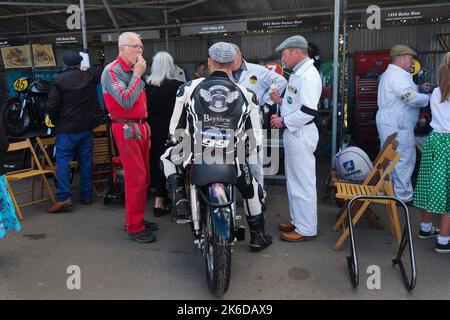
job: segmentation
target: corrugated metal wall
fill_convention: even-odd
[[[235,43],[240,46],[244,55],[250,59],[263,59],[274,54],[274,50],[282,41],[291,36],[296,34],[300,34],[318,46],[321,52],[321,57],[332,57],[333,51],[333,31],[321,32],[300,32],[292,31],[290,32],[262,35],[250,35],[226,37],[217,37],[201,39],[171,39],[169,43],[170,51],[173,55],[175,60],[181,63],[186,63],[195,62],[206,58],[208,46],[211,41],[216,42],[221,40]],[[437,24],[435,25],[424,25],[386,28],[379,30],[370,30],[366,29],[352,30],[348,31],[348,43],[349,53],[353,53],[359,51],[389,49],[394,43],[404,43],[414,47],[420,51],[430,51],[439,49],[436,39],[436,34],[450,32],[450,24]],[[151,58],[152,55],[158,51],[165,50],[165,44],[164,40],[160,40],[150,43],[145,43],[145,52],[146,58]],[[114,44],[105,46],[105,53],[106,61],[112,60],[117,55],[117,46]]]
[[[202,39],[170,39],[169,46],[169,52],[173,55],[175,62],[183,68],[188,78],[195,72],[196,63],[207,58],[207,49],[212,42],[223,41],[231,42],[239,45],[246,59],[264,62],[270,57],[276,56],[275,49],[284,39],[299,33],[319,47],[322,58],[331,58],[333,54],[333,31],[319,32],[307,32],[287,31],[282,33],[235,36],[211,37],[206,37]],[[450,33],[450,24],[431,24],[427,25],[405,26],[384,28],[380,30],[370,30],[366,29],[354,30],[348,30],[348,47],[350,55],[356,51],[377,50],[389,49],[393,44],[402,43],[409,45],[422,52],[441,50],[436,39],[436,35],[442,33]],[[440,64],[443,54],[437,53],[424,54],[419,57],[425,69],[431,70],[427,79],[434,82],[436,78],[435,72]],[[164,38],[157,41],[145,42],[144,56],[150,65],[152,56],[159,51],[166,51]],[[115,59],[118,53],[117,44],[104,44],[105,62],[108,63]],[[54,46],[54,51],[58,66],[62,66],[62,59],[63,49]],[[95,54],[96,48],[90,48],[91,55]]]
[[[438,51],[442,50],[437,40],[437,34],[450,33],[450,24],[430,24],[428,25],[419,25],[392,27],[379,30],[370,30],[366,29],[360,30],[350,30],[348,34],[348,43],[349,53],[354,53],[355,51],[378,50],[390,49],[395,44],[405,44],[410,46],[421,52]],[[426,53],[418,55],[424,69],[430,71],[426,78],[427,81],[435,82],[437,78],[436,75],[437,70],[442,60],[444,53]]]
[[[431,24],[427,25],[418,25],[404,26],[384,28],[380,30],[370,30],[366,29],[349,31],[349,52],[368,50],[372,50],[389,49],[393,44],[400,43],[407,44],[415,48],[419,51],[429,51],[439,49],[436,39],[436,35],[442,33],[448,33],[450,30],[450,24]]]

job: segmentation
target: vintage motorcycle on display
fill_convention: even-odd
[[[5,102],[1,111],[1,119],[8,133],[13,136],[18,136],[22,135],[32,127],[39,129],[45,128],[45,118],[47,106],[47,101],[49,90],[49,83],[45,81],[28,77],[21,77],[14,81],[13,86],[17,93],[17,97],[10,98]]]
[[[245,227],[236,227],[236,220],[241,219],[236,213],[235,192],[237,177],[236,169],[234,164],[208,164],[194,160],[186,169],[186,188],[190,204],[190,215],[186,221],[181,220],[177,223],[190,223],[195,244],[201,251],[205,260],[206,277],[209,289],[213,294],[219,297],[226,293],[230,284],[232,244],[245,239]],[[214,144],[215,148],[225,148],[229,141],[202,136],[202,144]]]

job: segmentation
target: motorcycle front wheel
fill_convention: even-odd
[[[206,273],[207,281],[209,289],[215,296],[220,297],[224,295],[227,291],[229,286],[231,273],[231,245],[221,245],[217,244],[215,240],[210,236],[209,237],[206,250],[205,259]]]
[[[31,123],[31,119],[29,109],[25,106],[24,112],[21,118],[20,117],[21,106],[18,100],[16,101],[6,101],[2,109],[2,119],[4,126],[11,135],[16,136],[20,136],[24,134],[29,128]]]

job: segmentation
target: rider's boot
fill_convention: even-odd
[[[264,229],[265,221],[264,216],[261,212],[261,214],[254,216],[247,216],[247,221],[249,226],[251,237],[250,243],[251,251],[256,252],[260,251],[266,248],[272,244],[272,236],[266,234]]]

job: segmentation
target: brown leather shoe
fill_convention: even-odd
[[[280,230],[286,232],[291,232],[295,230],[295,226],[293,224],[289,223],[281,223],[281,225],[280,223],[278,227],[279,229]]]
[[[51,213],[55,213],[59,212],[63,209],[68,207],[72,205],[72,203],[71,199],[69,199],[62,201],[58,201],[53,204],[48,210],[47,208],[47,212]]]
[[[281,239],[282,240],[290,242],[301,242],[305,241],[314,240],[316,239],[316,236],[305,236],[294,231],[290,232],[283,232],[280,237]]]

